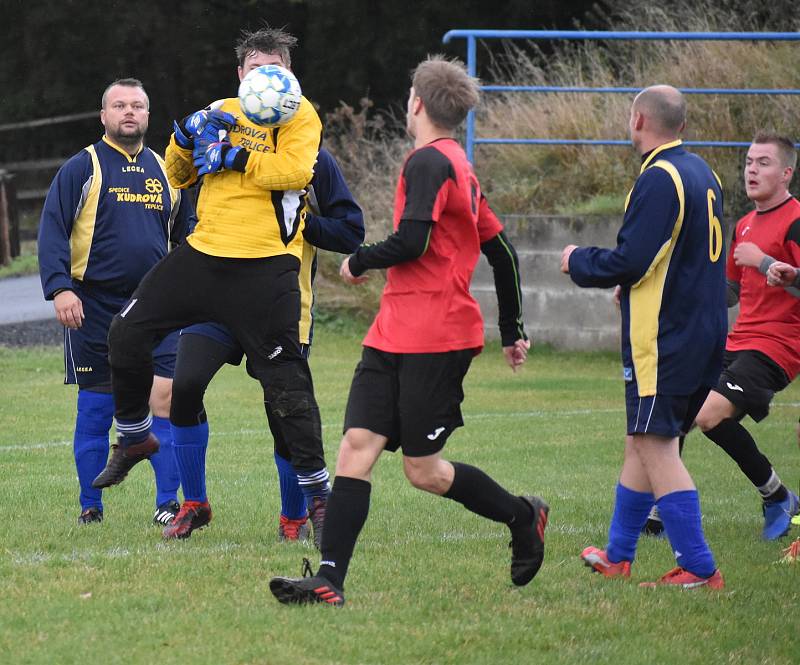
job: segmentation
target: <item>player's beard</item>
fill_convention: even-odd
[[[147,130],[147,122],[137,124],[135,128],[131,127],[123,127],[122,122],[111,132],[107,127],[106,132],[110,139],[122,147],[134,149],[140,145],[144,137]]]

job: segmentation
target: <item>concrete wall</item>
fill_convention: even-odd
[[[618,311],[612,300],[612,289],[579,289],[568,277],[560,272],[561,250],[568,244],[614,247],[622,216],[605,217],[592,215],[584,217],[507,215],[501,217],[507,232],[519,255],[523,295],[523,308],[526,330],[535,343],[548,343],[560,349],[619,350],[620,325]],[[481,257],[473,279],[472,292],[479,302],[484,315],[487,338],[499,337],[497,326],[497,305],[491,269],[485,259]],[[726,228],[724,238],[729,238],[730,228]]]

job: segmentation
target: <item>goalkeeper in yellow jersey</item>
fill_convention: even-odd
[[[96,487],[107,487],[121,482],[133,466],[158,450],[158,442],[151,432],[147,399],[152,379],[152,343],[175,329],[211,320],[226,325],[244,349],[252,371],[263,386],[264,399],[291,454],[291,461],[308,500],[316,504],[322,519],[330,485],[324,459],[318,408],[314,397],[309,369],[299,345],[300,292],[297,278],[303,249],[304,191],[312,176],[323,127],[311,103],[303,97],[297,113],[279,128],[254,125],[242,115],[236,98],[219,101],[177,123],[165,156],[170,184],[183,190],[202,179],[197,207],[198,224],[189,239],[150,271],[110,327],[109,344],[118,440],[106,467],[93,482]],[[186,477],[184,503],[173,525],[181,531],[172,537],[185,537],[212,519],[201,469],[205,460],[204,426],[198,414],[196,427],[182,427],[175,454],[182,477]],[[252,33],[244,32],[236,48],[240,80],[254,67],[271,64],[290,66],[290,51],[297,39],[282,30],[265,28]],[[171,421],[183,405],[172,403]]]

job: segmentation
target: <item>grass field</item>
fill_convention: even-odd
[[[278,489],[257,386],[238,368],[225,368],[206,396],[212,431],[208,461],[213,523],[183,543],[164,543],[150,522],[153,511],[152,475],[147,465],[138,466],[124,484],[105,493],[105,523],[77,528],[77,484],[71,455],[74,391],[61,385],[61,357],[57,349],[0,350],[0,482],[3,510],[0,561],[0,663],[384,663],[391,664],[438,663],[797,663],[800,659],[800,565],[777,564],[788,541],[765,543],[760,540],[761,517],[757,495],[732,462],[702,436],[694,433],[687,441],[686,459],[701,492],[705,530],[728,583],[724,592],[641,591],[635,582],[657,578],[674,564],[666,542],[643,539],[631,582],[608,581],[585,570],[577,556],[586,544],[603,545],[620,461],[624,422],[619,365],[612,354],[563,354],[537,349],[523,371],[513,376],[502,364],[498,347],[490,346],[475,362],[466,383],[465,423],[447,444],[448,457],[481,466],[513,491],[540,493],[552,505],[544,568],[525,589],[511,588],[506,529],[467,513],[458,504],[420,493],[403,481],[400,460],[388,455],[377,466],[371,514],[356,551],[347,587],[347,605],[342,609],[281,607],[266,588],[272,574],[299,574],[303,555],[319,562],[314,549],[276,543]],[[334,461],[348,385],[360,349],[357,331],[321,329],[312,359],[329,461]],[[797,488],[800,464],[794,429],[800,409],[800,390],[796,384],[777,397],[771,417],[751,429],[786,481]]]

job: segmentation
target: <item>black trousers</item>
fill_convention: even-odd
[[[211,320],[227,325],[248,356],[250,370],[263,386],[265,404],[275,417],[275,423],[291,454],[291,460],[297,472],[311,472],[325,467],[319,414],[307,361],[301,353],[299,341],[300,294],[298,281],[299,259],[289,255],[252,259],[221,258],[204,254],[184,243],[154,266],[144,278],[129,302],[113,320],[109,333],[109,355],[117,419],[134,422],[146,418],[152,377],[152,350],[154,342],[173,330]]]
[[[179,337],[177,347],[177,358],[173,381],[170,420],[175,425],[184,427],[206,422],[207,418],[203,401],[205,393],[213,378],[226,363],[236,365],[241,364],[242,350],[238,345],[234,348],[210,336],[197,332],[194,327],[182,331]],[[279,419],[273,414],[269,403],[264,404],[269,428],[273,438],[275,453],[287,460],[292,460],[291,451],[282,436]],[[310,346],[303,344],[300,352],[307,360],[310,350]]]

